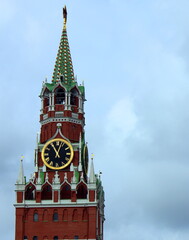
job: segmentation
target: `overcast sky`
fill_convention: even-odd
[[[50,82],[52,74],[62,29],[62,8],[66,3],[68,11],[68,34],[74,68],[79,83],[85,81],[87,101],[85,105],[86,119],[86,134],[90,152],[95,154],[95,170],[103,172],[102,178],[106,196],[106,205],[105,240],[189,240],[189,80],[189,0],[72,0],[34,0],[30,1],[20,0],[0,0],[0,75],[1,91],[0,98],[1,126],[0,191],[1,206],[0,215],[0,233],[4,240],[14,239],[14,209],[13,204],[15,200],[14,185],[18,175],[20,155],[25,155],[24,164],[25,172],[27,179],[34,170],[33,163],[36,134],[40,130],[39,119],[40,102],[39,95],[42,83],[46,76]]]

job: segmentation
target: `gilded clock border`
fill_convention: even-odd
[[[43,163],[49,168],[55,170],[60,170],[65,168],[72,162],[74,154],[73,148],[71,144],[72,143],[70,143],[64,139],[60,138],[56,138],[51,140],[50,140],[47,142],[45,144],[42,149],[41,155]],[[71,152],[70,159],[66,164],[61,167],[53,167],[46,162],[45,159],[44,153],[46,148],[50,143],[55,142],[57,141],[60,141],[65,143],[70,148]]]

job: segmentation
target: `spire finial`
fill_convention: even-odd
[[[66,6],[64,6],[63,11],[64,24],[66,25],[67,21],[67,10]]]

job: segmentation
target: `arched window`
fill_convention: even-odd
[[[34,222],[38,222],[39,220],[38,214],[37,211],[35,211],[33,216],[33,220]]]
[[[64,89],[60,88],[58,88],[55,92],[55,103],[58,104],[64,104],[65,102],[65,93]]]
[[[71,90],[71,97],[70,101],[71,105],[75,105],[78,106],[78,92],[75,88]]]
[[[80,236],[76,235],[74,236],[74,240],[77,239],[79,239],[79,237]]]
[[[61,189],[60,196],[61,199],[71,199],[71,189],[70,185],[66,184],[64,184]]]
[[[87,199],[87,190],[86,186],[83,185],[85,184],[80,184],[77,190],[77,199]]]
[[[53,214],[53,221],[56,222],[58,221],[58,212],[55,210]]]
[[[58,236],[54,236],[53,240],[58,240]]]
[[[36,189],[34,185],[30,183],[26,188],[25,193],[25,200],[34,200],[35,199],[35,195]]]
[[[33,240],[38,240],[38,238],[39,237],[35,236],[34,235]]]
[[[24,236],[24,240],[28,240],[27,236]]]
[[[52,187],[48,184],[47,184],[43,186],[41,194],[41,199],[44,200],[52,200]]]

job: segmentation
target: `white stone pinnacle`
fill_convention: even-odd
[[[96,182],[96,178],[94,169],[93,158],[91,160],[90,172],[89,179],[90,184],[91,183],[95,183]]]
[[[24,172],[23,165],[23,155],[20,160],[20,166],[19,175],[16,183],[19,184],[25,184]]]

